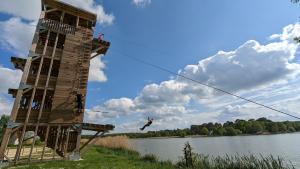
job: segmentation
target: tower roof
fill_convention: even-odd
[[[63,11],[72,15],[78,16],[85,19],[95,22],[96,22],[97,16],[96,14],[86,10],[79,8],[63,2],[56,0],[42,0],[42,6],[45,5],[47,6],[45,7],[50,7],[54,9],[57,9]]]

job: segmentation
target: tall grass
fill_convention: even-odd
[[[258,157],[253,155],[245,156],[247,155],[241,156],[237,155],[233,156],[217,157],[212,157],[201,155],[196,154],[196,156],[194,156],[193,166],[187,167],[183,159],[181,161],[177,163],[178,168],[183,169],[195,169],[193,168],[202,169],[295,169],[293,165],[285,163],[282,158],[276,158],[272,156],[264,157],[262,156]]]
[[[115,136],[111,137],[97,138],[96,139],[93,143],[93,145],[100,146],[108,148],[116,149],[120,149],[133,150],[133,146],[130,141],[129,137],[125,136]]]
[[[295,167],[290,163],[288,163],[281,158],[278,157],[276,158],[271,155],[267,157],[261,155],[261,156],[250,155],[246,156],[246,155],[241,156],[237,154],[238,155],[232,156],[227,155],[224,157],[213,157],[197,154],[192,152],[192,148],[187,148],[190,146],[188,142],[185,146],[184,151],[184,157],[176,164],[177,168],[182,169],[295,169]],[[186,154],[192,154],[187,156]],[[185,151],[189,151],[188,153]]]

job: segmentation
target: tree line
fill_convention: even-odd
[[[199,125],[193,125],[189,128],[181,129],[167,130],[153,131],[149,131],[145,133],[133,133],[111,134],[114,135],[125,135],[131,138],[137,138],[160,137],[173,137],[171,136],[181,137],[197,135],[206,136],[226,136],[249,135],[272,134],[286,133],[299,132],[300,130],[300,121],[291,121],[275,122],[268,119],[264,117],[256,119],[244,120],[238,119],[233,122],[232,121],[228,121],[224,123],[206,123]]]

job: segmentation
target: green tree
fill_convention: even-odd
[[[287,127],[284,123],[280,122],[279,124],[278,122],[278,128],[279,132],[286,132],[287,131]]]
[[[0,119],[0,138],[2,141],[3,132],[4,134],[4,129],[5,129],[7,124],[9,120],[9,116],[5,115],[2,115]]]
[[[227,127],[225,128],[226,132],[226,135],[229,136],[236,136],[238,133],[238,131],[232,127]]]
[[[279,131],[278,124],[276,123],[271,123],[270,125],[269,132],[274,133],[278,133]]]
[[[218,127],[220,128],[215,128],[213,131],[213,135],[220,136],[221,136],[225,135],[226,131],[223,127]]]
[[[200,134],[203,135],[209,135],[209,130],[205,127],[204,127],[200,130]]]
[[[263,131],[263,127],[262,126],[259,122],[255,121],[253,121],[251,126],[248,130],[247,133],[252,134],[257,134],[259,132]]]

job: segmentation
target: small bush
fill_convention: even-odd
[[[155,163],[153,162],[158,162],[158,158],[153,154],[146,154],[145,156],[141,157],[142,160],[148,162]]]

